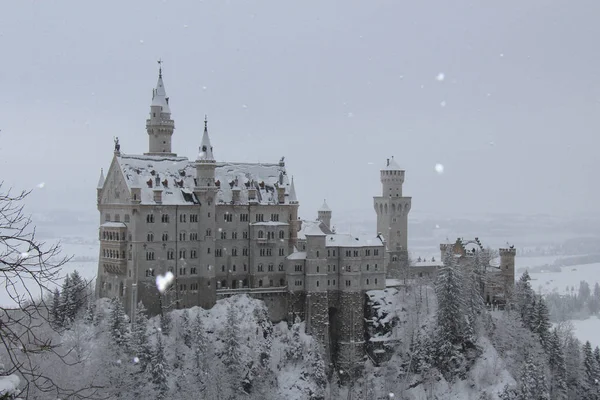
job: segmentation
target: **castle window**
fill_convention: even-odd
[[[248,253],[248,248],[244,247],[242,250],[242,255],[244,256],[248,256],[249,252]]]
[[[182,267],[180,267],[179,270],[179,275],[186,275],[186,268]]]
[[[336,257],[336,251],[334,248],[333,253],[333,257]]]
[[[245,271],[246,273],[247,269],[247,264],[243,264],[243,271]]]
[[[282,263],[281,262],[278,266],[278,271],[284,271],[284,264]]]
[[[257,269],[258,272],[263,272],[263,266],[262,264],[258,264]]]
[[[274,280],[269,280],[269,286],[272,287],[274,286],[273,281]]]
[[[296,264],[295,267],[295,272],[302,272],[302,265]]]
[[[378,282],[377,278],[375,278],[374,283],[377,284]]]
[[[234,239],[237,239],[237,234],[238,236],[237,232],[233,231],[235,232],[232,232],[232,237],[230,238]]]
[[[227,280],[223,280],[222,282],[221,280],[221,286],[222,288],[226,288],[227,286]]]
[[[179,235],[179,240],[181,241],[185,241],[186,239],[186,233],[184,232],[180,232]]]
[[[110,214],[106,214],[105,217],[105,222],[110,222]]]
[[[249,232],[245,231],[243,233],[243,239],[248,239],[248,233]]]
[[[316,281],[316,287],[319,287],[319,281]]]
[[[147,223],[154,223],[154,215],[152,214],[147,214],[146,219]]]
[[[189,236],[190,241],[197,241],[198,239],[198,234],[194,232],[195,233],[190,233],[190,238]]]
[[[240,222],[248,222],[249,220],[248,214],[240,214]]]
[[[179,217],[180,221],[178,222],[185,223],[186,221],[186,214],[181,214],[179,215],[180,219]]]
[[[280,248],[279,251],[279,256],[285,256],[285,250],[284,248]]]
[[[317,259],[319,256],[319,252],[317,249],[316,254]]]
[[[169,223],[169,215],[167,214],[162,214],[161,218],[161,222],[164,223]]]
[[[224,214],[224,221],[228,222],[232,222],[233,216],[232,214],[227,212],[227,213]]]
[[[221,270],[223,272],[225,272],[225,265],[222,265]]]
[[[281,277],[279,284],[279,286],[283,286],[281,287],[285,286],[285,280],[282,278]]]
[[[226,239],[227,237],[226,231],[221,231],[220,234],[221,239]]]
[[[330,280],[327,280],[327,285],[330,286],[331,282]]]
[[[259,230],[258,233],[258,237],[259,239],[264,238],[264,232],[261,230]]]
[[[120,215],[118,214],[116,214],[114,218],[116,219],[113,221],[117,222],[120,222]]]
[[[359,252],[360,251],[356,250],[354,252],[354,257],[359,257]]]
[[[374,256],[378,256],[379,253],[379,249],[375,249],[373,250]]]
[[[181,259],[185,259],[186,257],[186,251],[187,250],[183,249],[179,251],[179,258]]]
[[[369,271],[369,264],[367,264],[366,267],[366,271]]]
[[[242,283],[243,287],[248,287],[248,279],[244,279]]]
[[[260,287],[264,286],[263,285],[263,281],[261,280],[259,280],[258,285]]]
[[[332,285],[335,286],[336,285],[336,281],[334,278]]]
[[[378,265],[376,263],[374,266],[375,271],[379,270],[378,269]]]
[[[194,275],[197,274],[197,268],[195,267],[191,267],[190,270],[190,274]]]
[[[198,214],[190,214],[190,222],[194,222],[197,223],[198,221]]]
[[[365,249],[365,256],[370,256],[371,254],[371,250],[369,249]]]
[[[336,265],[333,265],[333,272],[336,272]]]
[[[167,259],[170,260],[174,260],[174,250],[171,249],[167,251]]]
[[[264,215],[262,214],[256,214],[255,217],[255,221],[258,222],[263,222],[264,220]]]
[[[154,238],[153,235],[153,233],[148,233],[147,236],[147,240],[148,242],[152,242]]]
[[[351,280],[346,280],[345,282],[347,287],[350,287],[351,285]]]
[[[197,257],[197,251],[195,250],[191,250],[190,253],[190,258],[192,259],[196,259]]]
[[[274,267],[273,264],[268,264],[268,270],[269,272],[273,272],[274,271]]]
[[[215,257],[222,257],[222,249],[216,249],[215,252]]]
[[[163,233],[162,236],[162,241],[168,241],[168,233]]]
[[[327,252],[327,256],[330,257],[330,251],[328,248]]]
[[[316,272],[319,273],[320,271],[320,267],[318,266],[316,266]]]
[[[206,236],[210,237],[212,233],[211,229],[207,229],[206,232]]]
[[[190,285],[190,290],[195,291],[199,290],[198,289],[198,285],[199,287],[198,283],[193,283],[191,284]]]
[[[237,257],[237,248],[232,248],[231,251],[231,255],[235,257],[236,255]]]
[[[232,271],[235,272],[236,272],[236,267],[235,263],[232,267]]]
[[[207,249],[207,254],[211,254],[211,249],[209,246]]]
[[[279,214],[271,214],[271,221],[273,221],[278,222],[279,220]]]
[[[369,280],[367,277],[366,281],[366,285],[369,285]]]
[[[346,257],[351,257],[352,255],[352,254],[351,250],[346,250],[345,255],[346,253]]]
[[[147,251],[146,254],[146,260],[154,260],[155,258],[155,256],[154,251]]]
[[[349,272],[351,272],[351,266],[349,265],[346,266],[346,271]]]
[[[280,230],[279,233],[279,239],[284,239],[285,237],[285,232],[284,230]]]

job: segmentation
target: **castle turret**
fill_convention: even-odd
[[[516,250],[513,245],[508,248],[499,248],[500,262],[500,266],[501,272],[504,278],[505,289],[505,293],[509,293],[514,286],[515,278],[515,264]]]
[[[377,214],[377,235],[381,234],[385,239],[387,250],[387,274],[389,278],[400,278],[402,269],[407,266],[408,258],[407,244],[408,234],[408,216],[411,206],[411,198],[402,196],[402,186],[404,182],[405,173],[393,158],[387,160],[386,166],[380,172],[380,178],[382,185],[382,195],[374,198],[374,207]]]
[[[331,223],[332,211],[329,207],[326,202],[324,199],[324,203],[318,211],[318,220],[324,223],[327,228],[331,230]]]
[[[213,153],[213,148],[210,142],[207,126],[207,120],[205,116],[203,135],[196,164],[196,175],[194,193],[200,202],[199,225],[205,231],[200,233],[199,239],[200,242],[199,251],[202,255],[202,262],[199,269],[200,275],[200,287],[206,288],[201,291],[200,300],[200,306],[207,308],[212,307],[216,301],[216,275],[214,254],[216,227],[216,203],[217,188],[215,184],[215,174],[216,164]]]
[[[101,169],[101,172],[97,186],[97,201],[98,205],[100,204],[102,191],[103,187],[104,187],[105,179],[103,172],[103,169]]]
[[[176,156],[171,150],[171,140],[174,129],[174,122],[171,118],[171,113],[169,105],[169,98],[167,97],[162,77],[162,64],[159,60],[159,75],[156,87],[153,91],[152,102],[150,108],[150,115],[146,122],[146,127],[149,138],[149,151],[145,155],[159,155]]]

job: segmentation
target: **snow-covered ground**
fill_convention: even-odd
[[[531,283],[534,290],[546,293],[556,290],[561,293],[565,292],[567,287],[571,288],[573,285],[577,291],[581,281],[586,281],[592,287],[596,282],[600,282],[600,263],[593,263],[591,264],[577,265],[565,267],[561,267],[561,272],[552,272],[530,273],[532,281]],[[517,279],[521,275],[517,273]]]
[[[571,320],[572,323],[575,329],[575,335],[581,342],[589,341],[593,347],[600,346],[600,320],[597,316],[593,316],[585,320]]]

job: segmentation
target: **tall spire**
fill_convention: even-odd
[[[294,204],[298,203],[298,201],[296,195],[295,187],[294,182],[294,178],[292,175],[292,177],[289,194],[288,199],[288,200],[290,204]]]
[[[153,91],[152,106],[161,106],[161,113],[170,113],[169,103],[169,99],[166,95],[166,91],[164,85],[162,77],[162,60],[158,59],[159,69],[159,74],[157,83],[156,87]]]
[[[204,130],[199,151],[198,160],[206,161],[210,161],[214,162],[215,161],[213,153],[213,148],[210,142],[207,125],[207,117],[205,114],[204,126]]]
[[[323,204],[321,207],[318,211],[323,212],[330,212],[331,210],[326,202],[325,198]]]

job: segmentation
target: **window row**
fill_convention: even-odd
[[[125,259],[126,255],[125,251],[119,252],[119,250],[107,249],[102,249],[102,254],[103,258],[121,259]]]
[[[113,218],[112,222],[121,222],[120,215],[121,214],[115,214]],[[130,222],[130,218],[129,214],[124,214],[124,221],[122,222],[128,223]],[[111,222],[111,215],[109,214],[105,214],[105,222]]]
[[[119,236],[118,232],[107,231],[103,231],[102,234],[102,240],[113,241],[124,241],[125,239],[125,232],[121,232]]]

